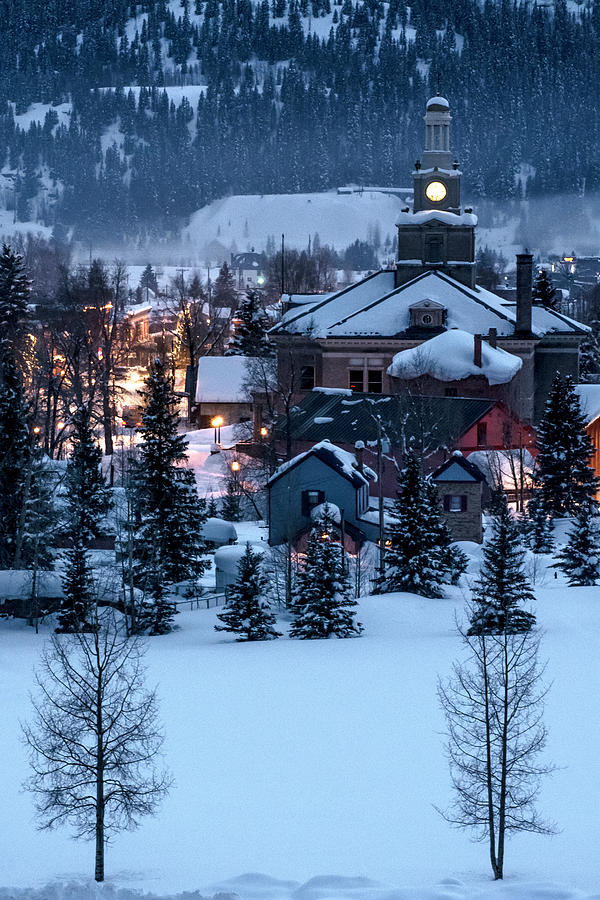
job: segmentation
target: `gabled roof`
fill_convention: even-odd
[[[452,456],[436,469],[431,476],[432,480],[439,482],[478,483],[487,481],[482,472],[476,464],[466,459],[459,451],[455,451]]]
[[[290,310],[272,332],[304,333],[311,334],[316,338],[367,337],[396,337],[406,334],[410,326],[410,308],[426,299],[436,302],[447,309],[447,329],[458,328],[471,333],[487,333],[490,327],[495,328],[499,337],[515,335],[516,309],[514,303],[508,303],[497,295],[481,287],[469,288],[439,270],[428,270],[398,287],[394,287],[394,271],[381,270],[307,308]],[[540,338],[550,332],[584,334],[588,328],[563,315],[541,307],[533,307],[533,334]]]
[[[376,474],[367,466],[363,466],[362,474],[358,468],[358,464],[355,455],[337,446],[330,441],[325,439],[306,451],[297,455],[291,460],[281,465],[270,478],[268,484],[272,484],[310,456],[314,456],[352,483],[354,487],[359,488],[377,480]]]
[[[340,444],[354,446],[357,440],[363,441],[367,446],[374,447],[377,441],[377,416],[381,417],[384,436],[399,446],[409,445],[411,441],[423,442],[423,429],[426,422],[427,433],[425,437],[427,452],[432,452],[440,447],[454,447],[458,439],[494,407],[495,401],[490,399],[450,397],[430,397],[360,393],[349,394],[345,391],[324,393],[316,388],[291,410],[289,418],[292,439],[296,441],[315,442],[327,439]],[[273,433],[276,438],[284,439],[286,434],[286,420],[282,419],[275,425]]]
[[[205,356],[198,360],[197,369],[195,399],[195,403],[220,402],[249,402],[248,394],[245,386],[247,379],[246,357],[240,356],[219,357],[215,356]]]

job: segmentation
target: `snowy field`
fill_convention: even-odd
[[[561,900],[600,898],[599,810],[600,606],[598,588],[566,588],[551,570],[538,575],[536,613],[545,632],[542,655],[548,659],[547,680],[552,682],[546,710],[549,739],[546,756],[559,767],[543,784],[539,808],[560,830],[554,837],[519,835],[508,843],[504,884],[492,883],[485,845],[472,843],[468,835],[451,829],[432,808],[449,802],[449,780],[443,747],[443,722],[436,698],[436,678],[445,676],[461,649],[453,627],[455,610],[463,611],[462,589],[450,588],[446,600],[429,600],[406,594],[364,598],[359,609],[365,637],[341,641],[278,641],[243,645],[213,631],[215,610],[179,614],[177,632],[149,640],[149,681],[158,685],[168,761],[176,783],[156,818],[144,820],[139,831],[119,836],[107,850],[107,883],[98,889],[88,883],[93,866],[93,845],[70,840],[66,831],[36,833],[32,799],[19,788],[28,771],[17,722],[27,715],[33,668],[50,628],[37,635],[20,622],[0,621],[1,791],[4,811],[0,826],[0,886],[0,900],[84,900],[95,897],[131,900],[139,888],[163,899],[185,891],[187,900],[222,893],[263,900]]]

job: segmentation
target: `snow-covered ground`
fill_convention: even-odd
[[[176,781],[157,818],[144,820],[139,831],[119,836],[107,849],[107,885],[98,891],[83,885],[93,868],[93,846],[70,840],[66,831],[36,833],[32,801],[20,786],[28,771],[17,723],[28,715],[32,670],[50,630],[46,625],[39,636],[21,622],[0,621],[1,794],[4,812],[0,825],[0,884],[28,890],[0,890],[0,900],[84,900],[95,897],[131,900],[137,887],[160,897],[195,890],[210,898],[220,891],[258,900],[509,900],[597,900],[600,882],[599,663],[600,602],[598,588],[567,588],[551,570],[538,575],[536,613],[545,633],[542,653],[548,660],[547,757],[559,767],[543,784],[539,804],[543,815],[556,821],[560,831],[552,837],[518,835],[507,846],[505,884],[491,882],[486,847],[451,829],[432,807],[449,803],[449,781],[443,746],[443,722],[436,698],[436,683],[462,649],[454,630],[454,613],[463,609],[463,591],[453,587],[443,601],[402,594],[363,598],[359,611],[366,635],[356,640],[303,642],[284,639],[258,644],[239,644],[213,630],[216,610],[181,613],[176,633],[149,640],[149,683],[158,685],[168,761]],[[477,570],[479,549],[469,545],[475,552],[471,569]]]

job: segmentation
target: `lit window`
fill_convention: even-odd
[[[458,513],[467,511],[467,495],[448,495],[444,497],[444,510],[447,512]]]

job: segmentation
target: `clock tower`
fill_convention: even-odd
[[[403,210],[398,220],[398,251],[396,283],[400,285],[429,269],[438,269],[470,287],[474,287],[475,253],[474,230],[477,220],[470,210],[466,212],[461,211],[461,173],[450,149],[450,131],[451,115],[448,101],[437,94],[427,102],[425,119],[426,135],[422,162],[417,160],[413,174],[414,196],[413,210]]]

